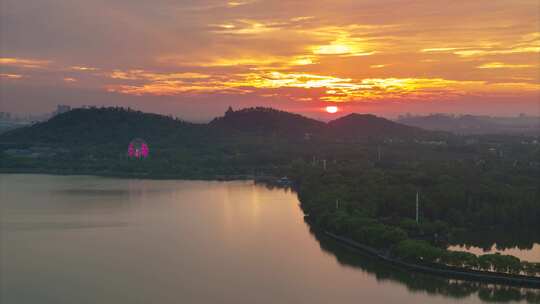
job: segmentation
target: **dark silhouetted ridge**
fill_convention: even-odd
[[[74,146],[123,145],[133,138],[143,138],[149,142],[165,147],[190,144],[203,144],[221,140],[226,140],[238,135],[272,136],[294,140],[303,140],[307,138],[316,138],[321,140],[350,139],[373,137],[409,137],[433,134],[435,133],[418,128],[404,125],[382,118],[367,114],[351,114],[327,123],[305,117],[301,115],[262,107],[244,109],[236,111],[228,110],[223,117],[216,118],[207,124],[197,124],[189,123],[164,115],[145,113],[123,108],[111,107],[105,108],[75,109],[56,116],[47,121],[7,132],[0,135],[0,143],[51,144]]]
[[[328,124],[329,130],[335,137],[390,137],[422,135],[428,133],[428,131],[394,122],[387,119],[368,114],[359,114],[353,113],[329,122]]]
[[[408,116],[400,117],[399,122],[407,125],[414,126],[430,130],[435,130],[453,132],[460,134],[516,134],[535,135],[540,133],[540,118],[532,116],[502,117],[479,116],[471,115],[464,115],[458,116],[442,114],[433,114],[425,116]]]
[[[76,109],[58,115],[46,121],[5,133],[0,136],[1,142],[49,143],[91,145],[98,144],[125,143],[126,139],[137,137],[152,139],[153,142],[158,142],[177,135],[182,131],[189,131],[197,126],[166,116],[141,112],[117,107],[105,108]]]
[[[230,132],[230,131],[264,135],[280,135],[284,136],[297,135],[302,135],[306,133],[312,133],[319,132],[326,126],[323,122],[308,118],[301,115],[277,110],[270,108],[257,107],[255,108],[249,108],[236,111],[229,111],[222,117],[217,118],[210,122],[211,127]]]

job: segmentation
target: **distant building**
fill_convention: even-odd
[[[71,106],[67,105],[57,105],[57,107],[56,111],[53,112],[53,115],[56,115],[61,114],[67,112],[71,110]]]
[[[10,120],[11,118],[11,113],[7,112],[0,112],[0,120]]]

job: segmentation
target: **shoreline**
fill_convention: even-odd
[[[422,265],[398,260],[384,255],[375,249],[352,240],[332,233],[327,231],[323,231],[325,235],[343,245],[354,248],[379,259],[389,264],[410,270],[420,272],[441,276],[480,282],[507,285],[540,289],[540,277],[534,277],[522,275],[516,275],[503,273],[489,272],[449,266],[443,265]]]
[[[256,184],[262,184],[278,188],[295,188],[290,184],[284,184],[279,182],[279,177],[268,175],[235,174],[231,175],[218,175],[220,174],[203,176],[181,175],[159,175],[151,174],[131,173],[109,172],[81,171],[78,172],[66,171],[35,170],[35,169],[12,170],[0,168],[0,174],[33,174],[46,175],[69,176],[90,176],[108,178],[131,179],[164,180],[179,180],[202,181],[252,181]]]
[[[38,174],[47,175],[70,176],[91,176],[100,177],[123,178],[159,180],[191,180],[210,181],[208,180],[217,181],[233,181],[237,180],[241,181],[250,180],[258,181],[258,177],[253,175],[245,175],[241,174],[235,175],[211,175],[203,176],[205,175],[197,176],[187,175],[161,174],[135,173],[116,172],[92,171],[62,171],[34,169],[23,169],[17,170],[0,168],[0,174]]]

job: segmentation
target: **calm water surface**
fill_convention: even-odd
[[[311,231],[305,222],[295,193],[280,189],[270,189],[248,182],[219,182],[136,180],[79,176],[19,175],[0,175],[0,266],[1,304],[39,303],[340,303],[482,303],[488,299],[516,303],[527,303],[524,290],[509,290],[415,274],[392,268],[347,249]]]

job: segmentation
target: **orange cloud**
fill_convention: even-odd
[[[154,74],[136,70],[136,76],[117,75],[116,79],[127,80],[142,80],[146,82],[140,85],[134,84],[108,85],[107,89],[112,92],[135,95],[170,95],[224,93],[244,94],[248,92],[257,94],[257,90],[261,90],[260,97],[276,96],[263,90],[272,90],[292,88],[308,91],[315,90],[317,98],[321,100],[335,102],[364,101],[399,98],[432,100],[436,98],[451,98],[464,95],[487,94],[517,90],[540,92],[540,85],[523,82],[488,83],[482,80],[453,80],[441,78],[370,78],[356,79],[306,73],[300,73],[273,71],[267,72],[263,71],[228,75],[215,75],[211,77],[197,77],[181,79],[175,74]],[[291,95],[292,99],[299,100],[308,97]]]
[[[23,78],[23,75],[17,74],[1,73],[0,74],[0,78],[13,79],[19,79]]]
[[[445,52],[450,51],[459,50],[459,48],[451,47],[440,47],[438,48],[427,48],[421,49],[421,52]]]
[[[7,57],[2,57],[4,58],[0,58],[0,65],[14,66],[18,67],[29,68],[43,68],[49,65],[50,61],[46,60],[42,60],[28,59],[21,58]]]
[[[114,79],[133,80],[142,80],[161,81],[183,79],[195,79],[208,78],[211,76],[205,74],[188,72],[184,73],[159,73],[151,72],[143,70],[131,70],[127,71],[115,70],[109,74],[109,77]]]
[[[500,62],[489,62],[491,63],[487,63],[477,66],[477,68],[482,69],[491,69],[510,68],[527,68],[534,67],[534,65],[528,64],[508,64]]]
[[[99,68],[84,66],[71,66],[70,68],[71,70],[80,71],[97,71],[98,69]]]
[[[522,46],[524,47],[519,47],[504,49],[491,50],[489,49],[475,49],[463,50],[452,52],[455,54],[464,57],[480,56],[491,55],[505,55],[509,54],[528,53],[540,53],[540,46]]]

